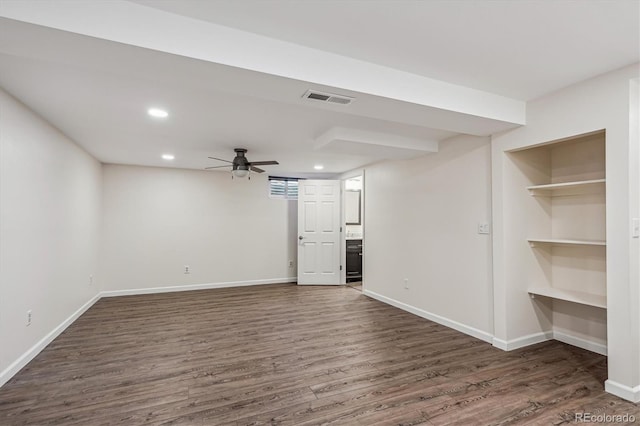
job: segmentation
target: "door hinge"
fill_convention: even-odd
[[[340,266],[340,270],[341,272],[343,267],[341,264]]]
[[[340,232],[342,232],[342,226],[340,226]]]

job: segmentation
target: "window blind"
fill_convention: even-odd
[[[272,198],[295,200],[298,198],[298,182],[299,178],[269,176],[269,196]]]

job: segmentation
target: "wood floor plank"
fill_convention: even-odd
[[[321,397],[316,401],[269,412],[261,413],[260,415],[238,420],[240,424],[312,425],[336,422],[343,424],[355,424],[359,418],[376,412],[376,407],[380,407],[387,401],[399,401],[405,404],[409,401],[436,401],[441,404],[449,400],[448,393],[463,384],[439,377],[431,378],[420,376],[415,376],[401,382],[378,384],[374,384],[366,388],[352,390],[336,395]]]
[[[639,407],[603,392],[607,358],[554,341],[509,352],[500,351],[491,345],[367,297],[350,287],[275,285],[105,298],[96,303],[0,390],[0,425],[61,425],[336,425],[555,424],[572,423],[576,412],[635,415],[640,420]]]

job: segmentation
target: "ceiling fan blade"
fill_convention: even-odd
[[[225,165],[221,166],[217,166],[205,167],[205,169],[214,169],[219,168],[232,167],[232,165]]]
[[[277,165],[279,164],[278,161],[273,161],[257,161],[253,162],[253,161],[248,164],[252,165]]]
[[[257,173],[263,173],[264,171],[265,170],[252,166],[250,166],[250,170]]]
[[[214,157],[209,157],[207,158],[212,159],[225,162],[232,163],[234,162],[232,161],[227,160]]]

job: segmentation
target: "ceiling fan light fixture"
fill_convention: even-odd
[[[248,176],[249,174],[249,170],[245,169],[234,169],[236,170],[232,170],[232,173],[233,177],[239,178],[243,178]]]
[[[260,161],[249,161],[245,155],[248,149],[242,148],[235,148],[236,157],[232,161],[211,156],[207,158],[227,163],[224,165],[205,167],[206,170],[228,167],[232,167],[231,174],[232,172],[232,178],[242,178],[246,177],[251,180],[250,172],[263,173],[266,171],[256,166],[271,165],[276,165],[280,164],[276,160]]]

